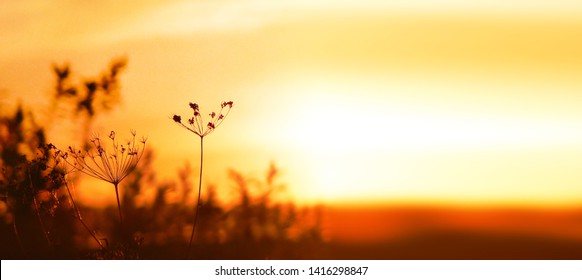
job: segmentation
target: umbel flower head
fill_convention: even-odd
[[[229,101],[221,103],[221,108],[219,113],[213,112],[209,114],[211,120],[205,125],[202,117],[200,112],[199,105],[195,103],[190,102],[189,105],[193,112],[193,116],[187,120],[187,123],[183,123],[181,115],[173,115],[173,121],[202,138],[203,137],[213,132],[224,120],[230,111],[233,105],[233,101]]]
[[[91,144],[91,148],[86,151],[76,150],[70,146],[68,153],[73,162],[67,161],[76,168],[75,169],[95,178],[108,182],[116,186],[135,169],[145,150],[146,138],[136,141],[136,131],[131,131],[132,137],[121,144],[116,139],[116,132],[112,130],[108,137],[111,145],[103,145],[101,137],[95,136],[90,139]]]

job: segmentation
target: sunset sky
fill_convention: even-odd
[[[206,169],[205,182],[227,186],[226,170],[231,167],[245,174],[262,176],[271,161],[279,166],[291,196],[301,202],[391,203],[396,202],[502,205],[574,206],[582,203],[582,2],[573,0],[533,1],[428,1],[262,1],[258,0],[222,1],[112,1],[29,0],[0,2],[0,103],[3,111],[21,102],[43,116],[53,84],[50,65],[69,62],[79,79],[98,75],[114,57],[128,57],[128,68],[121,78],[123,104],[111,114],[100,116],[95,129],[105,135],[112,129],[127,135],[132,128],[149,139],[148,145],[154,150],[159,180],[175,178],[177,169],[189,160],[193,170],[198,170],[199,138],[171,122],[172,114],[189,115],[188,102],[198,102],[204,114],[219,109],[219,102],[233,100],[235,104],[226,121],[205,140]],[[75,132],[56,128],[51,136],[58,145],[69,145]]]

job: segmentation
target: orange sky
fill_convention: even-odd
[[[226,122],[206,140],[207,170],[205,182],[225,184],[225,170],[232,167],[248,174],[262,175],[271,160],[280,166],[292,197],[307,202],[382,202],[388,199],[419,202],[560,205],[579,204],[582,199],[582,179],[578,168],[582,165],[582,37],[582,5],[575,1],[487,1],[468,4],[463,1],[357,1],[295,1],[285,4],[268,1],[143,1],[127,4],[110,1],[81,3],[63,0],[50,2],[29,0],[0,2],[0,96],[4,104],[13,105],[20,99],[32,108],[42,108],[45,94],[51,90],[51,63],[70,62],[81,78],[95,75],[114,57],[122,55],[129,58],[129,67],[122,77],[123,106],[98,121],[97,131],[137,129],[138,133],[148,135],[161,179],[175,177],[175,171],[189,159],[196,170],[199,139],[170,122],[171,114],[188,114],[188,101],[198,101],[203,111],[215,110],[223,99],[236,102]],[[54,132],[55,142],[67,145],[72,134]]]

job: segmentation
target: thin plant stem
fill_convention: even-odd
[[[188,256],[190,253],[195,234],[195,232],[198,216],[200,206],[201,188],[202,184],[203,160],[203,137],[200,137],[200,165],[199,178],[198,195],[196,205],[196,210],[191,234],[188,249]]]
[[[121,227],[122,225],[122,229],[123,227],[124,222],[123,221],[123,217],[121,207],[119,196],[118,185],[118,183],[114,183],[116,195],[117,202],[119,215]]]
[[[13,217],[12,226],[13,224],[13,229],[17,242],[22,253],[25,254],[25,250],[22,244],[22,243],[19,232],[17,227],[16,220],[16,216],[14,213]]]
[[[42,230],[45,238],[49,247],[52,247],[52,244],[50,239],[49,234],[45,227],[44,223],[40,215],[40,212],[37,199],[36,200],[36,196],[33,196],[33,203],[35,208],[35,212]]]
[[[196,204],[196,210],[187,252],[186,251],[187,256],[189,255],[195,235],[196,226],[200,208],[200,201],[202,184],[203,166],[203,142],[204,136],[208,135],[214,131],[225,119],[233,105],[233,101],[230,101],[221,103],[221,108],[217,115],[216,111],[210,114],[211,120],[205,127],[204,122],[200,113],[200,109],[198,104],[190,102],[189,106],[193,111],[193,116],[183,123],[181,115],[173,115],[172,120],[182,127],[200,137],[200,168],[198,192],[198,196]]]
[[[85,228],[89,233],[95,240],[102,249],[105,249],[105,247],[102,243],[97,237],[92,229],[87,225],[83,219],[79,209],[78,208],[73,197],[68,184],[69,183],[65,182],[65,186],[71,200],[72,204],[73,207],[76,213],[78,219]]]
[[[36,194],[34,192],[33,194],[33,202],[35,210],[35,213],[37,217],[45,238],[49,247],[52,247],[52,243],[50,239],[48,231],[47,231],[43,221],[41,217],[38,202],[36,198]],[[32,179],[29,169],[28,174],[29,179],[30,183],[30,187],[32,191],[33,190]]]

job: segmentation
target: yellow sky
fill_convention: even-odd
[[[207,182],[225,184],[225,170],[230,167],[260,176],[272,160],[280,165],[292,196],[305,201],[374,201],[395,200],[468,203],[576,204],[582,200],[582,179],[578,168],[582,165],[582,16],[582,5],[577,1],[498,1],[390,1],[295,1],[283,4],[272,1],[146,1],[121,4],[117,1],[81,2],[63,1],[3,1],[0,6],[0,91],[5,103],[14,104],[18,99],[33,105],[43,105],[42,95],[51,90],[50,64],[68,60],[83,78],[97,73],[113,56],[126,55],[130,66],[122,78],[124,103],[116,112],[99,120],[97,130],[134,130],[147,135],[156,154],[158,170],[162,178],[171,178],[187,159],[197,166],[197,138],[171,123],[169,115],[189,113],[187,102],[198,101],[203,110],[215,110],[222,100],[235,100],[235,106],[225,123],[206,142],[208,161]]]

